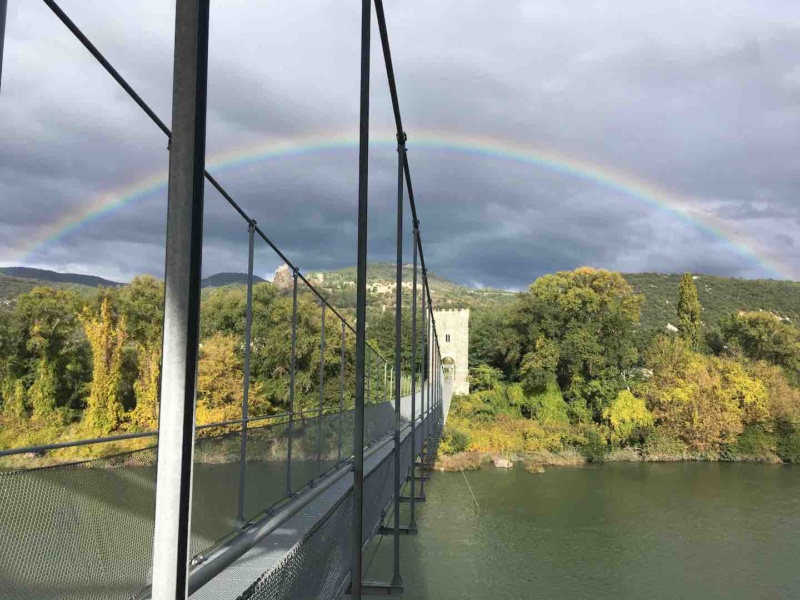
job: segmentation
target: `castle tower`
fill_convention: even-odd
[[[442,356],[442,360],[446,379],[452,378],[453,386],[452,391],[456,394],[469,394],[469,366],[468,362],[469,354],[469,309],[445,310],[434,310],[434,317]]]

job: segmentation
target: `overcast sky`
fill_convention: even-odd
[[[800,8],[797,0],[674,0],[564,1],[384,0],[429,269],[465,284],[521,289],[542,273],[588,265],[626,271],[700,272],[734,276],[800,278]],[[9,3],[0,110],[0,264],[87,272],[123,281],[138,273],[163,273],[166,187],[160,187],[65,234],[53,235],[60,223],[165,171],[168,159],[164,137],[41,1]],[[207,153],[210,158],[250,147],[271,147],[302,139],[357,139],[360,3],[356,0],[212,0]],[[339,146],[219,169],[219,180],[303,271],[351,266],[356,258],[357,147]],[[163,119],[170,124],[174,2],[61,0],[60,4]],[[394,259],[396,152],[390,143],[373,146],[370,165],[370,261]],[[246,225],[213,189],[206,188],[204,273],[247,270]],[[577,173],[446,147],[453,141],[478,138],[583,165],[596,174],[612,172],[619,185],[607,185]],[[377,139],[391,139],[393,123],[378,35],[373,26],[371,126]],[[675,203],[677,214],[622,189],[635,180]],[[278,260],[262,244],[257,255],[257,274],[270,277]],[[443,140],[439,146],[415,147],[415,140]],[[707,228],[724,231],[727,241]]]

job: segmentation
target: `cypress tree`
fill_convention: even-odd
[[[701,305],[699,301],[697,289],[691,273],[685,273],[681,279],[679,289],[679,297],[677,311],[680,335],[694,351],[700,347],[701,333]]]

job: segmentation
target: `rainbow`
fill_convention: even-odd
[[[797,275],[791,266],[759,245],[756,241],[712,214],[697,209],[690,200],[651,184],[632,175],[601,164],[586,161],[550,150],[533,147],[495,138],[433,132],[410,138],[409,148],[453,152],[534,166],[596,184],[657,208],[730,245],[742,256],[776,278],[794,279]],[[160,190],[166,190],[168,172],[164,171],[143,178],[129,185],[105,192],[49,225],[38,230],[14,251],[8,262],[25,263],[31,254],[58,241],[103,218]],[[331,134],[268,141],[232,151],[211,155],[207,160],[207,169],[213,173],[243,167],[269,160],[342,149],[355,150],[358,146],[358,138],[343,134]],[[370,145],[395,147],[395,136],[391,135],[371,136]]]

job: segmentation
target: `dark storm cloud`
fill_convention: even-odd
[[[750,277],[772,275],[736,246],[748,244],[795,278],[800,258],[800,204],[795,197],[800,186],[800,7],[790,2],[731,1],[723,11],[711,0],[683,7],[670,2],[477,2],[416,0],[386,7],[427,261],[433,271],[467,284],[521,288],[544,272],[586,265],[630,271],[695,271]],[[0,261],[91,272],[119,279],[163,269],[166,193],[164,187],[29,253],[30,246],[50,224],[68,218],[83,207],[167,169],[164,137],[40,2],[10,5],[0,113]],[[358,3],[311,0],[297,3],[215,3],[212,12],[207,152],[212,155],[294,136],[358,134]],[[271,238],[304,270],[337,268],[355,263],[357,154],[353,148],[276,159],[225,170],[218,177]],[[137,3],[94,3],[64,0],[63,6],[168,124],[169,120],[174,5],[153,0]],[[546,149],[644,180],[684,201],[738,241],[726,242],[682,218],[623,192],[539,167],[462,153],[414,147],[415,138],[428,131],[485,137]],[[370,167],[370,252],[373,260],[394,260],[396,154],[393,148],[374,147]],[[247,224],[207,185],[204,272],[246,269]],[[375,131],[390,132],[394,126],[376,34],[372,73],[372,124]],[[278,258],[262,243],[256,253],[256,271],[267,276],[278,264]]]

